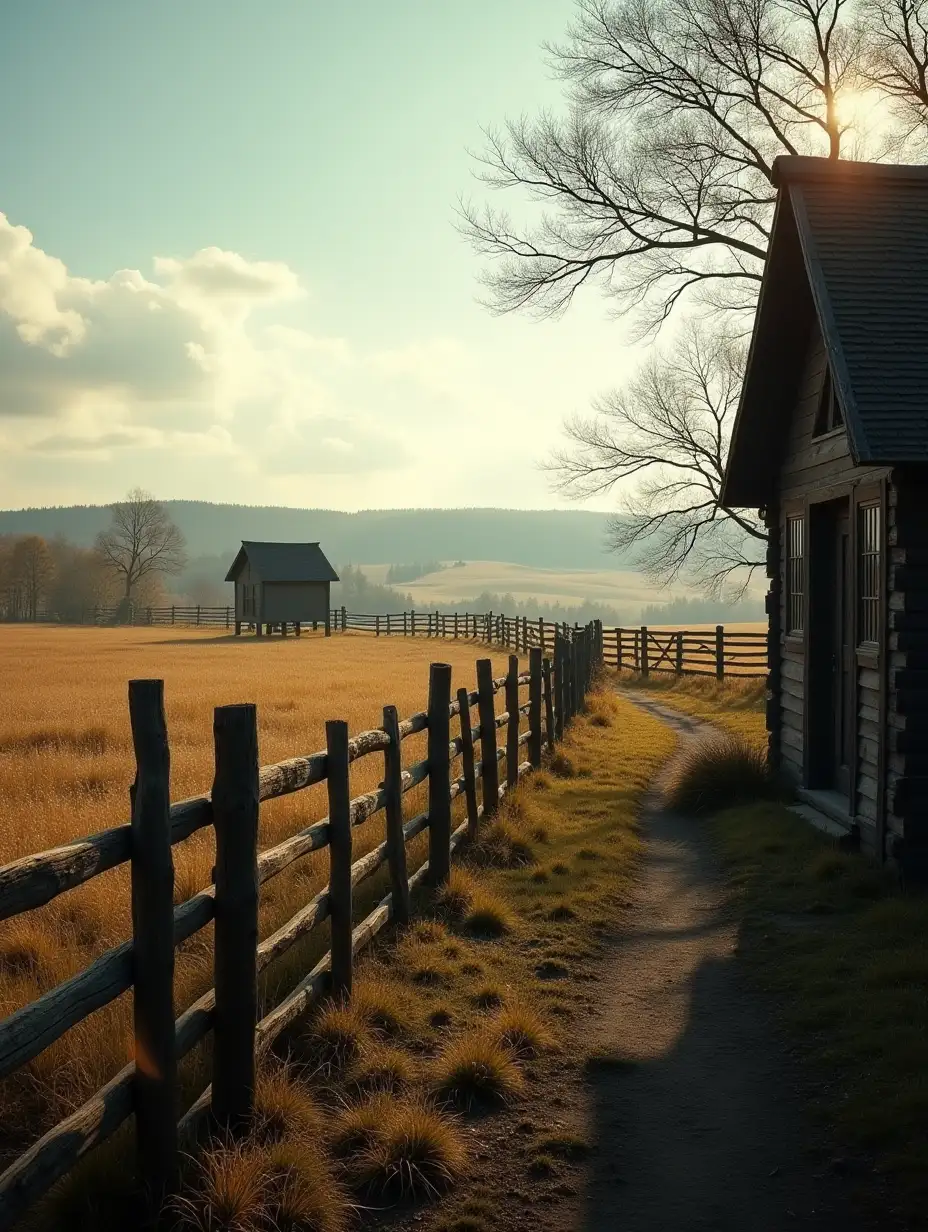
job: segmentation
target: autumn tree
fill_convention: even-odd
[[[133,597],[138,586],[146,580],[181,572],[187,563],[184,537],[163,506],[151,494],[140,489],[133,489],[124,500],[111,505],[111,520],[109,528],[97,536],[96,551],[99,558],[121,581],[125,602]]]
[[[55,573],[54,559],[46,541],[40,536],[30,535],[19,539],[13,547],[10,564],[10,571],[14,584],[19,588],[23,612],[26,619],[36,621],[41,610]]]

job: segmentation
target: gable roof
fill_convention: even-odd
[[[773,493],[774,470],[794,401],[811,316],[818,318],[845,422],[850,452],[856,464],[928,462],[928,167],[861,163],[781,155],[773,166],[778,198],[742,393],[734,428],[722,494],[723,504],[734,507],[764,504]]]
[[[242,545],[226,576],[225,581],[234,581],[246,559],[262,582],[330,582],[340,580],[317,542],[309,543],[242,541]]]

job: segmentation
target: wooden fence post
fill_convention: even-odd
[[[411,632],[410,634],[411,638],[416,636],[416,614],[415,609],[412,609],[410,615],[411,620],[410,621]]]
[[[453,619],[453,636],[454,640],[458,640],[458,613],[459,612],[455,611]]]
[[[341,609],[341,624],[342,632],[347,632],[347,618],[346,609],[344,604]]]
[[[718,680],[723,680],[725,672],[724,655],[724,626],[716,625],[716,675]]]
[[[481,738],[482,778],[482,800],[485,819],[493,816],[498,808],[498,790],[499,786],[495,718],[495,706],[493,686],[492,661],[488,659],[477,660],[478,709]]]
[[[461,730],[462,764],[462,775],[464,783],[468,825],[468,835],[471,840],[476,840],[478,833],[478,807],[476,787],[474,748],[472,734],[471,716],[468,690],[462,687],[457,692]]]
[[[378,637],[380,636],[380,615],[376,615],[375,620],[375,627],[376,631],[375,636]]]
[[[493,613],[491,611],[487,613],[486,620],[486,640],[488,644],[492,644],[493,636]]]
[[[546,744],[549,752],[553,752],[555,744],[554,715],[554,708],[552,692],[552,682],[551,661],[549,657],[544,657],[542,663],[543,700],[545,715],[545,728]]]
[[[520,713],[519,712],[519,656],[511,653],[506,681],[506,701],[509,717],[507,727],[507,784],[510,790],[516,786],[518,782]]]
[[[384,773],[386,836],[393,901],[393,914],[397,923],[405,923],[409,920],[410,902],[405,841],[403,829],[401,743],[397,710],[395,706],[386,706],[383,710],[383,728],[390,739],[390,744],[384,751]]]
[[[563,739],[564,725],[564,678],[565,674],[563,648],[563,639],[555,624],[554,643],[554,706],[555,742],[559,742]]]
[[[256,959],[259,897],[257,867],[257,845],[259,810],[259,773],[256,708],[251,704],[217,707],[214,712],[215,774],[211,797],[216,846],[214,961],[215,1001],[212,1096],[213,1112],[221,1125],[235,1131],[244,1127],[252,1112],[254,1100],[255,1064],[254,1044],[258,1005]]]
[[[530,668],[530,706],[529,719],[531,735],[529,743],[530,763],[536,768],[541,767],[542,751],[542,743],[543,667],[543,651],[540,646],[531,648],[529,652]]]
[[[352,842],[350,808],[348,724],[340,720],[328,720],[326,724],[327,778],[330,844],[330,876],[329,880],[330,912],[331,990],[335,997],[349,998],[352,990],[352,889],[351,880]]]
[[[386,616],[386,635],[389,637],[391,634],[391,615],[388,613]]]
[[[450,869],[451,808],[449,747],[450,743],[451,664],[433,663],[430,667],[427,752],[429,775],[428,783],[429,833],[429,880],[435,886],[447,881]]]
[[[173,983],[174,979],[173,900],[174,877],[170,816],[170,757],[161,680],[135,680],[129,682],[129,710],[137,772],[131,791],[131,885],[134,956],[134,1025],[136,1068],[134,1085],[137,1149],[141,1176],[154,1207],[159,1207],[165,1195],[175,1192],[178,1184],[177,1069],[174,1041]]]
[[[675,667],[675,675],[679,677],[683,675],[684,652],[683,639],[683,632],[679,630],[676,634]]]
[[[649,676],[649,660],[648,637],[648,631],[647,626],[642,626],[640,630],[640,671],[642,676],[646,678]]]
[[[616,629],[616,666],[618,671],[623,670],[623,639],[622,637],[623,631],[620,627]]]

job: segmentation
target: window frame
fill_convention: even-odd
[[[805,633],[806,598],[805,567],[807,524],[805,510],[786,515],[784,531],[784,630],[787,638],[802,639]],[[793,618],[798,606],[798,624]],[[795,550],[798,544],[798,554]]]
[[[883,550],[882,534],[883,528],[882,502],[877,498],[857,503],[857,546],[855,598],[857,618],[857,649],[867,652],[879,651],[882,640]]]
[[[836,391],[830,364],[826,363],[813,426],[812,439],[817,440],[843,431],[845,427],[843,413]]]

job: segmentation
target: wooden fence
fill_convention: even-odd
[[[720,624],[710,631],[684,630],[657,630],[642,626],[638,628],[603,628],[599,622],[593,622],[602,645],[603,663],[618,669],[635,671],[646,677],[653,672],[669,672],[678,675],[707,675],[722,679],[727,675],[764,676],[767,671],[767,633],[758,631],[730,631]],[[378,615],[349,613],[343,607],[330,613],[333,631],[359,630],[379,636],[393,635],[473,639],[505,646],[527,654],[532,647],[540,647],[547,653],[552,653],[556,636],[575,636],[580,626],[523,617],[509,617],[501,613],[471,613],[407,612]]]
[[[636,628],[603,628],[599,625],[605,663],[620,670],[632,670],[646,677],[653,672],[714,676],[720,680],[727,675],[762,677],[767,673],[767,636],[766,632],[732,631],[719,624],[714,630],[656,630],[643,626]],[[443,613],[436,611],[411,611],[377,614],[352,613],[342,607],[330,610],[328,627],[332,632],[359,631],[381,636],[467,639],[505,646],[526,654],[534,646],[540,646],[546,653],[553,654],[555,635],[574,636],[581,626],[495,613]],[[171,607],[134,609],[133,625],[179,625],[235,629],[235,616],[233,607]],[[81,623],[118,624],[120,608],[94,608],[83,613]],[[267,626],[286,634],[289,626]],[[298,635],[303,631],[298,625],[289,627]]]
[[[215,777],[210,794],[170,804],[169,745],[160,679],[129,682],[129,710],[136,765],[129,823],[0,867],[0,920],[30,911],[118,865],[130,863],[133,937],[0,1023],[0,1078],[21,1068],[76,1024],[132,988],[136,1058],[71,1115],[49,1131],[0,1176],[0,1228],[9,1228],[48,1188],[134,1114],[139,1170],[146,1188],[157,1200],[177,1186],[180,1149],[193,1142],[204,1125],[237,1128],[247,1123],[253,1107],[256,1065],[263,1052],[325,991],[350,996],[354,956],[390,921],[406,922],[415,890],[447,880],[452,855],[527,772],[542,764],[543,746],[552,749],[581,705],[603,651],[599,629],[591,625],[554,640],[552,658],[531,647],[528,672],[521,673],[519,656],[511,653],[507,675],[493,680],[490,659],[477,661],[477,690],[460,688],[452,701],[451,666],[435,662],[430,669],[428,708],[401,721],[394,706],[384,707],[382,728],[350,735],[345,721],[326,722],[326,750],[260,768],[255,705],[218,706],[214,713]],[[329,884],[275,933],[258,943],[259,887],[306,854],[328,847]],[[330,950],[281,1002],[259,1019],[258,977],[266,968],[326,919],[330,922]],[[269,850],[257,851],[260,804],[325,781],[329,814]],[[214,987],[175,1019],[173,1009],[175,949],[214,921]],[[214,883],[175,908],[172,847],[208,825],[215,831]],[[212,1084],[178,1122],[177,1062],[212,1031]],[[354,925],[352,891],[386,864],[392,889],[366,918]],[[377,789],[351,799],[348,767],[358,759],[380,752],[384,759],[384,777]],[[383,812],[385,841],[353,863],[352,830]],[[427,732],[427,758],[405,768],[400,757],[404,738]],[[429,859],[410,876],[405,845],[427,830]],[[404,823],[403,795],[426,782],[428,809]],[[460,796],[465,820],[453,829],[452,804]],[[504,696],[505,711],[496,713],[496,694]],[[458,719],[460,733],[452,737],[451,720]]]

